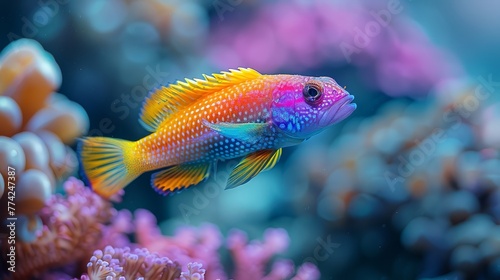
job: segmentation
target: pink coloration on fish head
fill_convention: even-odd
[[[350,102],[355,98],[332,79],[328,77],[309,77],[303,76],[281,75],[280,81],[273,91],[273,103],[271,107],[271,114],[272,122],[286,135],[293,138],[301,139],[305,139],[320,132],[329,126],[339,122],[348,117],[356,108],[356,104]]]

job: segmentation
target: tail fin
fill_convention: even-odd
[[[135,161],[131,154],[133,148],[134,142],[118,139],[102,137],[90,137],[80,141],[78,150],[78,154],[84,175],[95,192],[104,197],[108,198],[122,189],[141,174],[137,167],[134,168]]]

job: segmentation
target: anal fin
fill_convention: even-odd
[[[281,148],[277,150],[264,150],[258,151],[248,155],[242,159],[239,163],[232,171],[227,182],[226,189],[230,189],[246,183],[263,171],[273,168],[280,158],[282,153],[282,149]]]
[[[177,165],[153,174],[151,181],[152,187],[159,193],[163,195],[168,195],[197,184],[201,182],[206,179],[209,175],[210,163],[200,163],[196,164],[187,164]]]

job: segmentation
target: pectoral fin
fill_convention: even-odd
[[[241,160],[239,164],[233,169],[228,180],[227,184],[226,189],[231,189],[246,183],[261,172],[269,169],[273,168],[280,158],[282,153],[282,149],[281,148],[277,150],[264,150],[252,153]]]
[[[233,138],[244,142],[255,143],[264,135],[267,130],[269,126],[267,123],[226,123],[224,122],[213,124],[204,119],[203,124],[208,127],[222,135],[228,138]]]
[[[179,191],[183,189],[199,183],[205,179],[209,176],[210,164],[208,163],[201,163],[199,164],[186,164],[174,166],[162,171],[153,174],[151,180],[153,188],[159,193],[163,195],[168,195]]]

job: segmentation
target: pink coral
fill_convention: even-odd
[[[270,272],[266,276],[265,268],[272,257],[276,254],[281,253],[288,247],[289,239],[288,235],[284,229],[268,229],[264,234],[264,242],[254,241],[248,242],[246,234],[238,230],[233,230],[228,237],[228,247],[235,261],[235,279],[249,280],[254,279],[264,279],[268,280],[277,279],[289,279],[293,274],[294,270],[294,266],[292,262],[287,260],[281,260],[274,263]],[[297,275],[292,279],[315,279],[319,278],[319,273],[316,267],[311,264],[307,263],[299,268]]]
[[[181,275],[181,279],[184,280],[204,280],[205,269],[203,269],[201,264],[199,263],[190,263],[187,265],[188,271],[186,272],[182,272]]]
[[[67,279],[84,273],[81,279],[135,279],[143,277],[147,279],[180,279],[184,280],[229,279],[223,268],[219,255],[223,240],[222,234],[214,224],[204,224],[198,228],[181,226],[173,236],[163,236],[152,213],[146,210],[136,210],[134,219],[128,210],[115,211],[110,201],[105,200],[84,186],[82,182],[72,177],[64,185],[66,196],[59,194],[52,195],[39,214],[42,229],[31,243],[20,241],[16,243],[18,258],[16,273],[10,276],[15,279],[26,279],[34,276],[43,279]],[[268,229],[264,234],[264,241],[248,241],[246,235],[242,231],[234,230],[228,235],[227,244],[235,265],[234,279],[293,279],[297,280],[318,279],[319,273],[315,266],[307,263],[301,266],[293,278],[294,266],[291,260],[278,260],[266,271],[272,258],[277,254],[285,251],[290,240],[284,229]],[[135,232],[136,242],[131,244],[127,236]],[[7,243],[2,242],[2,250],[7,250]]]
[[[146,249],[138,249],[132,250],[128,247],[123,248],[114,248],[108,245],[103,251],[96,250],[87,265],[87,273],[81,277],[82,280],[121,279],[147,279],[170,280],[178,279],[181,275],[180,268],[178,264],[165,257],[161,257],[157,254],[151,253]],[[191,280],[192,278],[186,278],[186,280]],[[195,279],[204,279],[202,278],[193,278]]]
[[[204,224],[198,229],[190,227],[185,227],[179,228],[174,236],[170,237],[162,235],[157,225],[156,218],[149,211],[143,210],[137,210],[135,214],[136,218],[136,237],[137,243],[144,247],[166,256],[176,256],[176,260],[185,268],[189,262],[195,261],[203,263],[207,271],[207,275],[208,279],[226,278],[221,265],[219,258],[214,258],[218,253],[221,243],[222,236],[218,229],[214,225],[208,224]]]
[[[104,224],[108,223],[115,212],[110,202],[104,200],[87,188],[78,179],[71,178],[63,185],[68,197],[57,194],[52,196],[45,207],[39,212],[44,226],[33,243],[23,242],[17,242],[16,247],[18,258],[17,269],[13,277],[17,279],[23,279],[43,273],[46,269],[75,263],[89,256],[93,247],[97,244],[102,237]]]
[[[137,210],[136,215],[137,244],[166,256],[176,256],[176,260],[185,268],[189,262],[197,261],[204,264],[207,279],[228,279],[217,256],[221,245],[222,235],[214,225],[208,224],[203,225],[198,229],[190,227],[179,228],[174,236],[170,237],[161,234],[154,217],[151,213],[145,210]],[[294,274],[294,264],[288,260],[279,260],[272,266],[270,271],[266,274],[266,269],[272,257],[285,251],[288,246],[289,240],[288,235],[284,229],[268,229],[264,234],[263,242],[254,240],[249,242],[245,233],[234,229],[227,238],[227,245],[235,264],[234,279],[288,279]],[[314,265],[307,263],[300,267],[294,279],[319,279],[319,272]]]
[[[263,72],[274,72],[283,69],[301,69],[314,68],[320,65],[332,65],[340,67],[350,64],[359,68],[366,80],[373,82],[374,86],[393,96],[409,94],[426,94],[437,83],[448,78],[463,75],[463,71],[457,61],[432,44],[422,30],[403,13],[406,3],[401,2],[394,13],[390,15],[387,23],[380,23],[372,14],[378,11],[388,13],[386,1],[351,1],[347,4],[342,2],[324,1],[307,2],[301,1],[278,1],[264,5],[248,21],[242,22],[236,21],[231,24],[223,24],[216,26],[208,48],[208,56],[212,59],[213,63],[221,68],[229,68],[245,65],[256,68]]]

